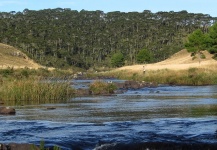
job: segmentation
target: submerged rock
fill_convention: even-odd
[[[14,108],[6,107],[0,107],[0,114],[11,115],[17,114],[16,113],[16,112]]]

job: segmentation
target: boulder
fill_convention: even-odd
[[[0,114],[10,115],[14,115],[16,112],[14,108],[6,107],[0,107]]]

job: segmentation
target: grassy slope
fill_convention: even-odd
[[[24,68],[26,67],[36,69],[41,67],[43,67],[38,64],[34,62],[32,61],[34,60],[29,59],[25,54],[13,47],[5,44],[0,43],[0,69],[3,68],[12,67],[16,69],[17,68]]]
[[[192,59],[191,54],[186,51],[188,50],[182,50],[172,56],[168,59],[161,62],[156,63],[152,64],[142,64],[138,65],[126,66],[109,71],[110,72],[105,72],[106,75],[114,76],[120,78],[130,80],[134,80],[152,82],[160,83],[164,84],[183,85],[202,85],[217,84],[217,61],[211,58],[213,56],[206,51],[203,52],[206,58],[205,59],[201,59],[200,64],[198,59],[197,58],[193,60]],[[143,66],[145,66],[146,70],[144,74],[143,70]]]
[[[138,71],[142,71],[144,65],[146,69],[147,70],[159,70],[163,69],[178,70],[186,70],[190,68],[209,68],[214,66],[215,68],[217,65],[217,60],[216,62],[213,58],[212,60],[212,55],[210,54],[206,51],[203,52],[206,57],[205,59],[201,59],[201,63],[200,64],[197,58],[193,60],[192,59],[191,54],[187,52],[188,51],[184,49],[175,54],[168,59],[154,64],[142,64],[138,65],[126,66],[116,69],[117,70],[125,70]]]

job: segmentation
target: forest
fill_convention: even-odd
[[[47,67],[68,68],[74,66],[86,69],[93,67],[107,66],[108,67],[115,67],[123,65],[130,65],[139,63],[148,63],[162,61],[185,47],[185,43],[189,34],[198,29],[200,29],[204,34],[208,32],[209,28],[217,21],[217,17],[213,17],[207,14],[195,13],[189,13],[185,10],[178,12],[171,11],[166,13],[162,11],[154,13],[148,10],[141,12],[122,12],[118,11],[105,13],[99,10],[93,11],[89,11],[83,10],[79,11],[66,8],[55,8],[57,9],[32,10],[26,9],[21,12],[0,12],[0,42],[13,46],[26,53],[31,58],[37,62]],[[138,56],[140,54],[149,55],[145,62],[141,61]],[[114,63],[116,57],[123,57],[122,61],[118,65]]]

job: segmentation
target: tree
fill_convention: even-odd
[[[120,67],[124,65],[124,57],[122,53],[120,52],[113,54],[113,56],[111,58],[111,65],[114,67]]]
[[[209,46],[209,49],[208,49],[210,53],[215,54],[217,53],[217,23],[214,24],[214,25],[210,27],[208,34],[209,38],[209,43],[211,43],[207,46]]]
[[[143,49],[141,50],[140,50],[136,57],[137,58],[137,62],[139,63],[150,62],[152,61],[152,55],[148,50],[144,49]]]
[[[194,56],[198,55],[199,62],[200,64],[201,55],[201,51],[205,50],[206,48],[206,39],[207,39],[205,35],[200,29],[195,30],[192,34],[190,34],[188,38],[188,42],[185,45],[185,49],[186,47],[187,51],[192,53],[192,56]]]

